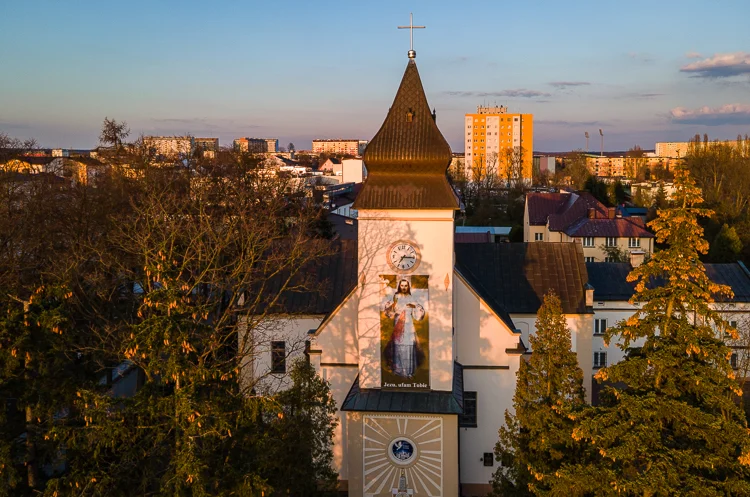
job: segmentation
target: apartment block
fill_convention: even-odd
[[[256,138],[244,137],[233,140],[233,145],[235,149],[241,152],[256,153],[274,153],[278,152],[278,139],[274,138]]]
[[[174,158],[188,156],[192,155],[195,150],[195,139],[190,136],[148,136],[143,138],[143,142],[146,149],[151,153],[157,156],[161,156],[169,158]]]
[[[363,154],[368,142],[367,140],[347,139],[317,139],[312,141],[312,150],[313,154],[322,154],[320,153],[337,154],[359,156]]]
[[[510,176],[519,176],[513,169],[518,168],[523,182],[531,182],[533,159],[533,114],[509,113],[506,106],[492,107],[477,106],[477,113],[465,114],[465,165],[467,177],[473,178],[494,168],[501,178],[508,177],[510,168]]]

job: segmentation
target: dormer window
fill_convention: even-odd
[[[410,108],[407,112],[406,117],[407,122],[412,122],[413,120],[414,113],[413,112]]]

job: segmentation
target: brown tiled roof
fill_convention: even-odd
[[[459,244],[455,246],[456,267],[471,285],[483,288],[491,297],[495,305],[500,307],[508,313],[536,313],[539,308],[546,293],[553,291],[560,297],[563,309],[566,314],[587,313],[585,302],[585,288],[588,278],[581,245],[577,243],[504,243],[502,244]]]
[[[627,218],[601,219],[595,219],[583,218],[565,230],[566,234],[572,237],[623,237],[654,238],[654,234],[647,230],[642,219],[637,217],[629,217]]]
[[[452,158],[449,145],[439,130],[430,111],[415,61],[410,59],[392,105],[380,129],[368,145],[363,157],[368,173],[363,190],[355,202],[354,209],[412,209],[423,208],[458,209],[458,201],[447,181],[446,172]]]
[[[436,209],[457,208],[458,202],[452,189],[444,177],[421,174],[400,174],[380,173],[369,175],[363,186],[352,207],[356,209]]]

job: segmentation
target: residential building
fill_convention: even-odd
[[[193,137],[189,136],[147,136],[143,138],[144,146],[149,153],[166,158],[175,158],[191,156],[195,150],[195,141]]]
[[[538,171],[541,173],[551,174],[554,175],[556,170],[556,166],[557,158],[553,156],[534,156],[533,158],[534,170]]]
[[[465,165],[467,177],[471,178],[494,170],[502,178],[512,177],[530,183],[532,178],[533,150],[533,114],[509,113],[506,106],[492,107],[477,106],[477,113],[465,114]]]
[[[604,262],[611,258],[610,252],[617,251],[637,263],[653,252],[654,235],[647,229],[641,217],[625,217],[615,208],[608,208],[587,192],[573,193],[527,193],[524,216],[524,242],[575,242],[583,246],[583,255],[586,262]]]
[[[670,158],[684,158],[688,153],[690,142],[657,142],[655,145],[655,155],[659,157]]]
[[[215,158],[216,154],[219,150],[219,138],[194,138],[194,142],[196,150],[200,150],[203,156],[207,158]]]
[[[320,154],[324,153],[329,154],[335,154],[357,156],[362,156],[369,141],[354,139],[316,139],[312,141],[312,154]]]
[[[274,154],[278,152],[278,139],[274,138],[254,138],[244,137],[233,140],[233,144],[234,148],[241,152],[256,153],[270,153]]]
[[[632,265],[625,263],[596,263],[586,263],[589,283],[593,288],[593,326],[590,331],[592,338],[593,369],[596,369],[622,361],[626,353],[620,346],[621,340],[613,340],[609,344],[605,343],[604,334],[607,329],[630,317],[640,308],[640,304],[628,302],[634,293],[634,282],[627,282],[627,275],[632,271]],[[730,359],[739,380],[749,375],[750,355],[748,351],[750,332],[750,270],[741,262],[727,264],[704,264],[706,274],[713,283],[730,286],[734,295],[730,298],[720,296],[710,306],[722,316],[732,328],[738,329],[740,338],[732,339],[721,330],[717,330],[734,351]],[[598,384],[594,381],[591,385],[593,403],[598,401]],[[632,345],[639,346],[644,342],[640,340]]]

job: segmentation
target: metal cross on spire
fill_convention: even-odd
[[[406,26],[398,26],[398,29],[410,29],[410,49],[408,53],[408,58],[412,59],[416,57],[416,53],[413,48],[413,29],[425,29],[425,26],[413,26],[413,15],[414,14],[410,13],[410,25]]]

